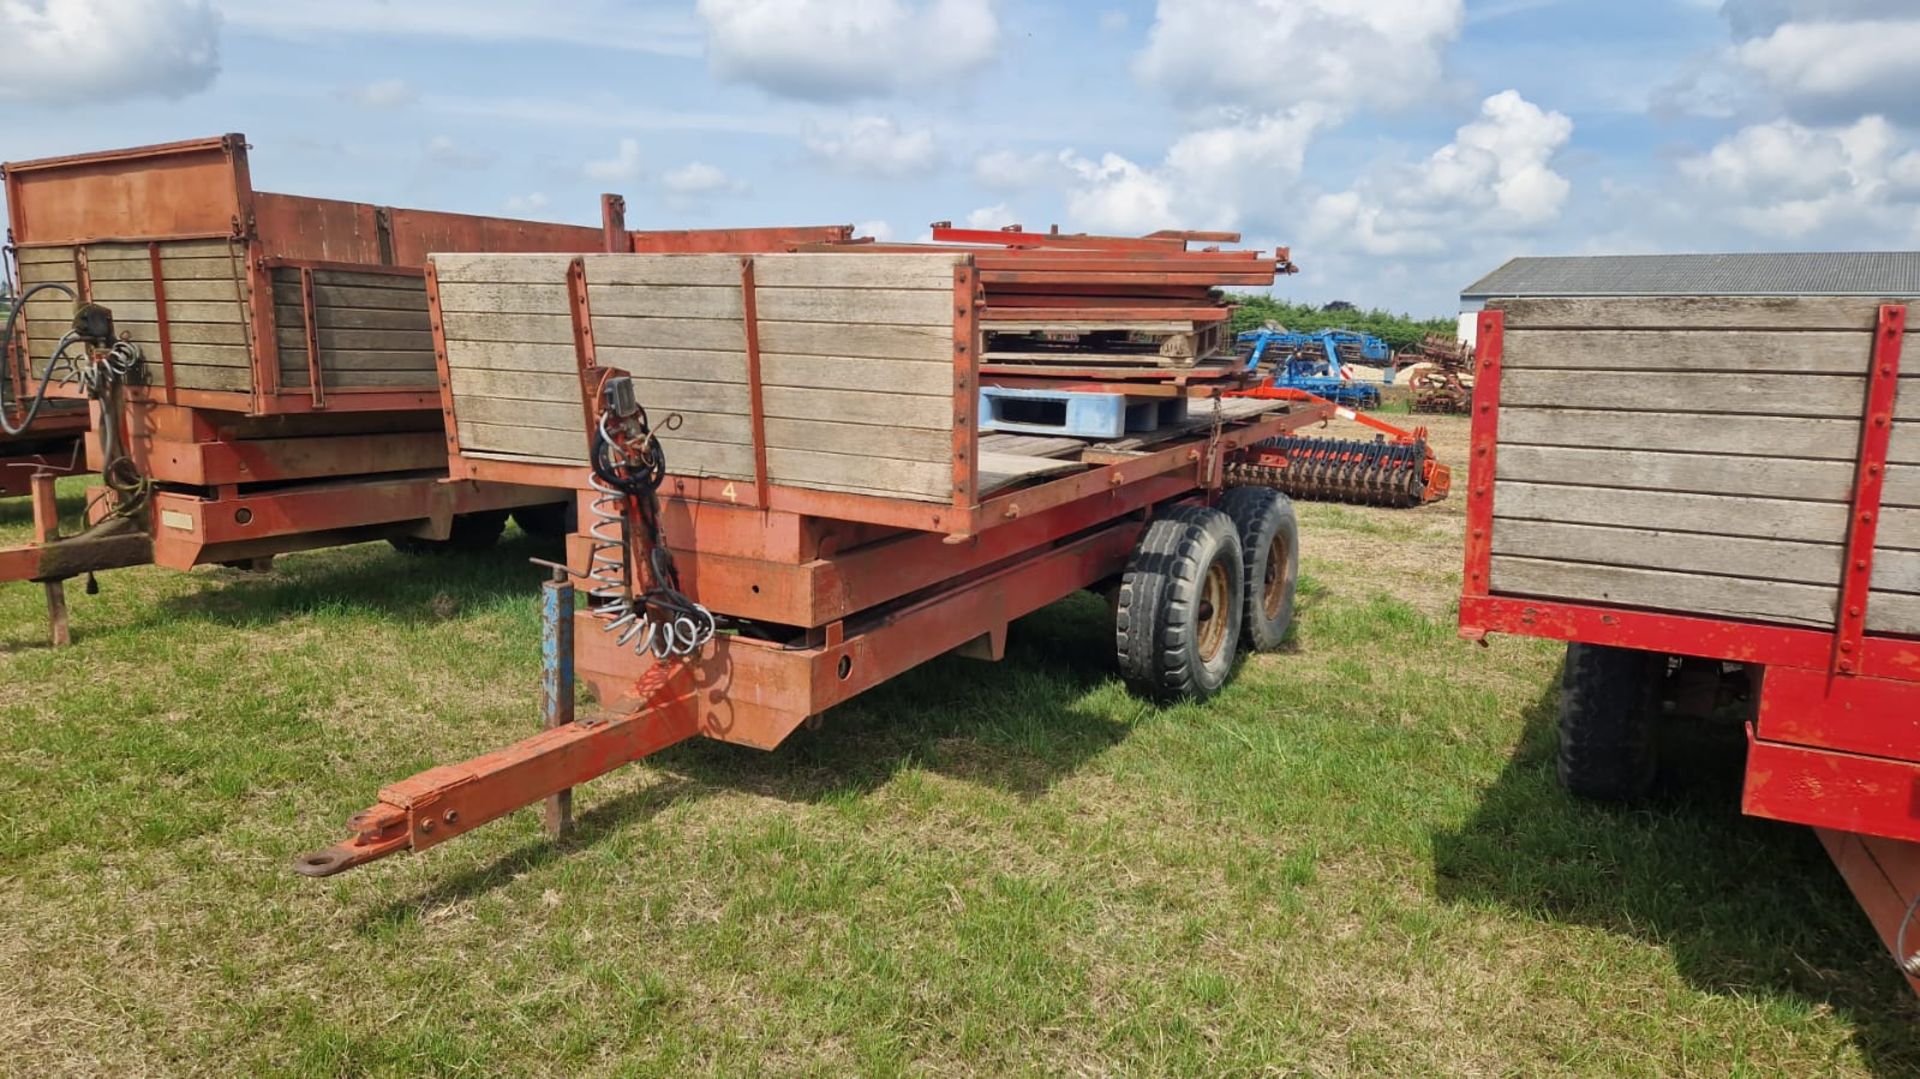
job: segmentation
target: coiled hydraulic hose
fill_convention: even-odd
[[[714,615],[680,591],[678,573],[659,524],[657,491],[666,474],[665,453],[649,424],[643,407],[632,417],[616,418],[609,407],[597,418],[592,445],[590,483],[597,495],[591,504],[589,578],[594,582],[589,594],[608,632],[619,634],[618,643],[662,659],[692,654],[712,638],[717,627]],[[631,530],[636,523],[643,530],[637,544],[647,552],[649,587],[636,592],[628,554],[634,546]],[[615,434],[614,425],[630,428],[634,435]],[[669,417],[670,430],[677,417]]]

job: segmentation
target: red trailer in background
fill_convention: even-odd
[[[1569,641],[1560,708],[1559,776],[1573,792],[1610,801],[1638,798],[1654,776],[1654,726],[1662,712],[1701,713],[1732,699],[1746,705],[1745,813],[1813,827],[1911,985],[1920,992],[1920,933],[1912,929],[1920,894],[1920,507],[1920,384],[1900,371],[1907,305],[1825,295],[1502,300],[1479,315],[1461,634],[1476,641],[1499,632]]]
[[[11,244],[25,301],[9,369],[13,394],[30,398],[51,370],[50,405],[41,422],[81,427],[94,414],[87,462],[105,481],[91,494],[86,521],[58,521],[50,468],[34,480],[35,543],[0,550],[0,579],[45,583],[56,642],[67,638],[63,580],[93,571],[152,562],[179,570],[206,564],[250,564],[286,552],[384,537],[407,549],[489,544],[513,511],[529,527],[559,529],[567,494],[526,484],[450,479],[424,273],[429,251],[727,250],[739,245],[846,239],[850,227],[629,234],[618,223],[619,199],[608,197],[608,227],[597,228],[387,207],[253,190],[243,135],[9,164],[5,168]],[[82,306],[108,313],[97,337],[54,365]]]

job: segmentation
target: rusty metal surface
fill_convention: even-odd
[[[235,180],[235,158],[245,159],[245,137],[236,135],[11,163],[4,165],[10,227],[21,246],[52,245],[102,241],[143,241],[163,238],[224,236],[236,233],[240,206]]]

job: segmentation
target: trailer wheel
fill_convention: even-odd
[[[1245,644],[1258,652],[1278,649],[1291,626],[1298,572],[1298,522],[1291,500],[1279,491],[1267,487],[1243,486],[1227,489],[1218,507],[1234,521],[1243,553],[1243,627]]]
[[[407,536],[389,538],[389,543],[397,550],[408,555],[418,555],[473,552],[489,549],[498,541],[506,526],[509,511],[499,510],[456,515],[451,522],[449,537],[440,541]]]
[[[1121,581],[1115,613],[1117,659],[1122,675],[1131,690],[1157,700],[1204,699],[1222,687],[1231,672],[1242,628],[1243,568],[1239,537],[1232,520],[1219,510],[1199,505],[1181,505],[1150,521],[1131,555]]]
[[[1643,797],[1651,786],[1657,766],[1653,737],[1666,656],[1637,650],[1570,642],[1564,661],[1558,719],[1557,773],[1562,786],[1577,796],[1600,801],[1627,802]]]

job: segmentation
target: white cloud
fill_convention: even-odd
[[[982,186],[994,191],[1018,191],[1061,181],[1071,175],[1063,153],[1036,152],[1025,154],[1003,149],[984,154],[975,159],[972,177]]]
[[[1464,20],[1464,0],[1159,0],[1146,46],[1134,62],[1137,74],[1187,104],[1202,106],[1230,105],[1275,110],[1310,102],[1340,110],[1357,106],[1401,106],[1423,100],[1442,76],[1442,49],[1458,35]]]
[[[932,171],[940,158],[932,130],[924,128],[904,129],[886,117],[866,116],[850,120],[836,129],[817,130],[806,138],[806,145],[813,153],[844,171],[887,178],[898,178]]]
[[[424,153],[428,161],[448,168],[467,169],[482,169],[493,163],[495,157],[491,151],[467,149],[450,136],[442,134],[430,137],[424,145]]]
[[[219,72],[219,15],[206,0],[0,0],[0,102],[78,105],[146,96],[177,98],[208,88]]]
[[[1109,9],[1101,13],[1098,20],[1099,29],[1106,33],[1120,33],[1127,29],[1130,24],[1130,17],[1126,11],[1118,9]]]
[[[666,173],[661,179],[662,186],[672,194],[690,197],[726,192],[738,192],[746,189],[746,184],[730,176],[718,167],[702,162],[694,161]]]
[[[1767,34],[1734,46],[1735,60],[1781,97],[1796,115],[1827,118],[1859,115],[1870,110],[1920,120],[1920,17],[1914,17],[1910,6],[1906,18],[1835,21],[1786,22]]]
[[[1018,217],[1004,201],[993,205],[978,208],[968,213],[963,223],[966,228],[978,230],[998,230],[1008,225],[1020,223]]]
[[[1873,115],[1844,126],[1816,128],[1784,119],[1743,128],[1706,152],[1680,162],[1680,173],[1694,184],[1703,213],[1725,219],[1756,236],[1787,238],[1857,236],[1869,241],[1912,243],[1920,238],[1920,153],[1886,119]]]
[[[1573,123],[1565,114],[1546,111],[1509,89],[1484,100],[1479,118],[1459,128],[1453,140],[1416,165],[1367,175],[1350,190],[1319,196],[1306,216],[1307,235],[1324,243],[1348,242],[1372,256],[1442,255],[1471,237],[1524,232],[1546,226],[1559,217],[1572,185],[1551,167],[1552,158],[1572,139]]]
[[[1304,153],[1314,136],[1334,123],[1333,115],[1317,107],[1304,107],[1277,114],[1258,115],[1191,132],[1176,140],[1159,165],[1147,168],[1117,154],[1107,153],[1096,161],[1068,152],[1060,157],[1073,176],[1066,195],[1069,222],[1075,227],[1100,232],[1143,233],[1165,228],[1236,228],[1244,226],[1289,227],[1289,201],[1304,166]]]
[[[1176,194],[1172,180],[1164,170],[1148,170],[1119,155],[1107,152],[1097,161],[1072,155],[1067,161],[1080,181],[1066,193],[1066,209],[1069,222],[1075,227],[1098,233],[1132,234],[1179,226],[1183,219],[1174,208]]]
[[[678,57],[700,56],[699,29],[687,14],[670,10],[645,10],[613,0],[570,0],[563,4],[537,4],[516,0],[332,0],[322,3],[289,0],[216,0],[228,23],[247,30],[303,44],[316,36],[349,35],[388,39],[401,37],[512,43],[549,42]]]
[[[643,160],[638,140],[631,138],[624,138],[619,141],[615,155],[608,159],[590,161],[583,167],[584,174],[588,179],[603,182],[630,182],[639,178],[642,173]]]
[[[855,224],[854,236],[859,237],[869,237],[880,242],[886,242],[892,240],[896,233],[888,221],[876,219]]]
[[[550,200],[544,193],[536,191],[523,196],[516,195],[509,198],[506,202],[506,208],[511,211],[524,213],[544,209],[549,205]]]
[[[349,87],[344,91],[347,97],[364,107],[384,110],[401,108],[415,103],[419,97],[417,90],[404,79],[391,78]]]
[[[698,0],[697,11],[706,26],[708,60],[715,73],[726,79],[749,83],[776,94],[811,100],[839,100],[923,88],[982,67],[994,57],[1000,29],[990,0]]]

